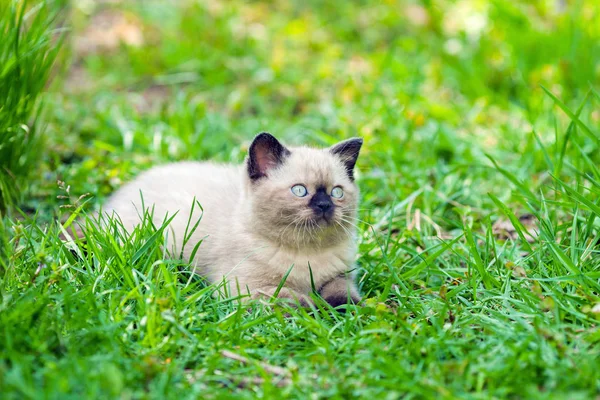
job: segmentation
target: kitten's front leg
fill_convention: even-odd
[[[361,297],[356,286],[356,285],[349,274],[342,274],[335,277],[331,280],[323,285],[319,290],[319,293],[323,299],[327,301],[332,307],[335,307],[348,304],[349,302],[357,304],[361,301]]]
[[[313,303],[309,296],[300,293],[289,288],[283,287],[278,293],[277,297],[281,299],[286,299],[294,301],[301,305],[303,307],[308,307]],[[277,290],[277,286],[270,286],[266,287],[263,287],[252,291],[252,299],[263,298],[271,298],[275,297],[275,293]]]

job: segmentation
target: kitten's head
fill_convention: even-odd
[[[286,148],[274,137],[267,133],[260,133],[252,142],[246,162],[249,186],[249,198],[251,205],[254,228],[272,239],[293,247],[314,246],[320,247],[334,245],[352,236],[356,222],[356,213],[359,195],[359,190],[354,181],[354,167],[363,141],[359,138],[349,139],[327,149],[315,149],[306,147]]]

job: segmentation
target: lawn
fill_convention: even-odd
[[[30,56],[47,53],[57,57],[52,70],[37,79],[35,66],[52,59],[32,56],[23,70],[0,64],[0,114],[45,88],[39,101],[0,127],[0,261],[0,396],[4,399],[39,398],[385,398],[594,398],[600,395],[600,5],[595,1],[430,0],[330,2],[312,0],[240,1],[49,1],[39,10],[33,0],[21,26],[0,24],[0,36],[16,29],[50,32],[43,45],[31,44]],[[177,160],[242,161],[254,134],[267,130],[286,143],[327,146],[354,135],[365,139],[355,176],[362,192],[357,269],[363,303],[342,314],[318,301],[314,310],[212,297],[213,287],[191,272],[187,263],[162,252],[160,227],[146,223],[126,239],[110,228],[90,226],[87,243],[66,242],[61,236],[126,181],[155,164]],[[0,47],[1,62],[18,44]],[[53,20],[34,16],[57,13]]]

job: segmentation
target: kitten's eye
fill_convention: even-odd
[[[333,198],[340,199],[343,197],[344,193],[342,188],[338,186],[332,189],[331,195]]]
[[[291,189],[292,192],[295,196],[300,197],[305,197],[308,193],[308,192],[305,186],[298,184],[299,185],[294,185]]]

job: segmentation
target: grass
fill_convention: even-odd
[[[70,73],[54,80],[44,98],[47,108],[46,146],[18,217],[4,218],[0,280],[0,391],[5,398],[220,398],[224,397],[539,398],[592,398],[600,393],[600,219],[600,72],[599,7],[592,2],[573,2],[561,10],[559,2],[464,1],[458,2],[349,2],[327,5],[311,1],[177,3],[73,4],[67,17],[73,51]],[[365,304],[341,315],[320,302],[316,311],[253,304],[241,307],[238,299],[216,299],[210,295],[216,288],[190,273],[186,263],[161,251],[160,227],[145,221],[129,238],[118,233],[116,220],[106,229],[89,227],[87,251],[63,242],[59,236],[78,214],[91,210],[127,179],[156,163],[182,159],[205,159],[240,162],[253,135],[265,129],[289,142],[327,145],[356,134],[366,139],[357,176],[362,192],[358,273]],[[125,43],[88,45],[102,19],[117,27],[105,30]]]
[[[40,122],[41,105],[38,98],[47,82],[60,46],[60,37],[57,30],[53,29],[57,16],[53,8],[43,1],[35,7],[28,7],[25,2],[15,1],[5,1],[0,6],[0,33],[2,37],[0,44],[0,92],[2,96],[0,107],[0,215],[6,214],[8,208],[21,201],[25,187],[41,156],[43,146],[40,139]]]

